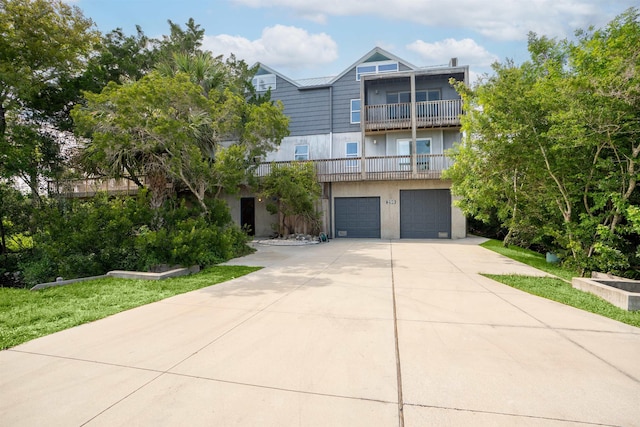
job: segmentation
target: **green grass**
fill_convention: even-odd
[[[480,245],[481,246],[505,256],[556,276],[570,281],[572,277],[578,276],[580,274],[575,270],[565,268],[557,264],[547,263],[545,255],[526,249],[521,248],[517,246],[512,245],[508,247],[504,247],[501,241],[495,240],[490,240]]]
[[[106,317],[113,314],[183,293],[224,282],[260,269],[259,267],[228,266],[215,266],[197,274],[158,281],[135,280],[108,278],[76,283],[64,286],[48,288],[38,291],[30,291],[26,289],[0,288],[0,349],[5,349],[48,334]]]
[[[495,240],[490,240],[480,245],[486,248],[505,256],[556,276],[559,278],[545,277],[537,277],[513,275],[484,275],[499,282],[535,295],[555,301],[580,309],[607,317],[633,326],[640,327],[640,311],[630,312],[619,308],[599,297],[589,293],[573,288],[570,282],[572,277],[580,276],[577,271],[554,264],[547,263],[544,255],[515,246],[504,247],[501,241]]]
[[[488,277],[499,282],[535,295],[559,302],[580,309],[607,317],[633,326],[640,327],[640,311],[630,312],[617,307],[599,297],[592,294],[575,289],[570,284],[563,280],[549,277],[537,277],[510,275],[485,275]]]

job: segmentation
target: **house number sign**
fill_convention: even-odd
[[[386,200],[386,204],[390,205],[394,205],[396,204],[396,200],[390,199],[391,200]]]

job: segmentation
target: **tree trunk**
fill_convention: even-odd
[[[5,230],[3,221],[1,217],[0,218],[0,254],[4,254],[4,253],[8,252],[6,247]]]
[[[6,131],[6,110],[1,101],[0,103],[0,138],[3,137]]]

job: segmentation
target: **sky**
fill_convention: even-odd
[[[340,74],[377,45],[416,66],[446,65],[452,57],[457,57],[460,65],[470,65],[472,81],[478,76],[491,71],[490,64],[510,58],[519,63],[528,60],[527,35],[531,32],[560,39],[574,37],[575,30],[602,27],[630,7],[638,5],[636,0],[304,0],[65,0],[81,9],[86,17],[91,18],[101,32],[106,33],[119,27],[127,34],[135,34],[137,24],[149,37],[158,37],[169,32],[168,20],[183,26],[191,17],[206,31],[203,47],[216,55],[233,53],[251,65],[260,62],[293,79],[333,76]]]

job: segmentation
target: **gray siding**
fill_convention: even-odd
[[[284,112],[290,119],[289,129],[291,137],[311,135],[346,133],[357,132],[361,131],[360,124],[351,124],[351,100],[360,98],[360,82],[356,80],[356,69],[353,67],[329,87],[309,88],[300,88],[276,74],[276,90],[272,90],[272,99],[282,101],[284,105]],[[367,105],[386,104],[386,92],[410,91],[410,78],[394,79],[391,72],[388,80],[372,81],[367,82]],[[463,75],[450,74],[440,75],[439,74],[417,76],[416,83],[416,90],[437,89],[441,90],[441,99],[459,99],[458,95],[449,83],[449,78],[463,79]],[[409,66],[399,63],[400,71],[410,71]]]
[[[355,66],[352,69],[333,84],[333,132],[337,133],[348,132],[356,132],[360,131],[360,124],[350,124],[351,116],[350,117],[351,99],[360,98],[360,82],[356,80]]]
[[[289,128],[291,136],[295,136],[328,133],[330,132],[330,121],[329,88],[322,88],[301,90],[287,81],[277,76],[276,89],[272,91],[272,100],[282,100],[284,107],[284,112],[290,119],[290,123]]]

